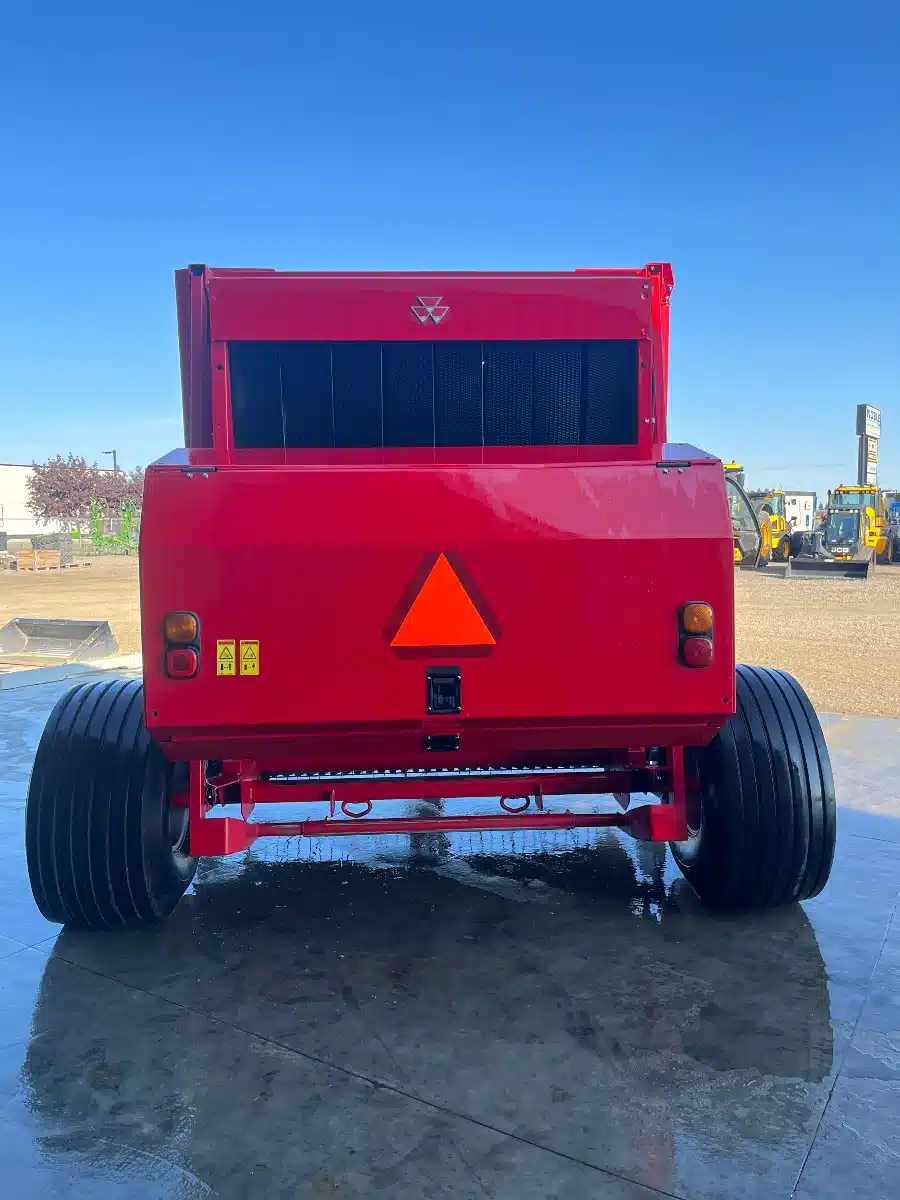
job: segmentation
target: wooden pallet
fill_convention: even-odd
[[[61,565],[61,556],[59,551],[46,550],[42,551],[25,551],[17,553],[16,566],[17,571],[35,571],[59,569]]]
[[[29,551],[19,552],[10,564],[16,571],[52,571],[91,566],[90,562],[74,562],[63,564],[60,560],[61,556],[59,551],[46,550],[44,551]]]

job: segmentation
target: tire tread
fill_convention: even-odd
[[[42,914],[52,921],[97,929],[146,924],[170,915],[194,874],[196,861],[172,849],[168,838],[168,782],[172,770],[147,731],[143,719],[143,684],[138,680],[110,679],[76,685],[57,701],[41,737],[29,785],[26,809],[26,859],[34,898]]]
[[[672,844],[673,854],[684,875],[707,904],[722,908],[764,909],[816,896],[827,883],[834,857],[836,833],[836,807],[830,759],[818,717],[803,689],[791,675],[777,669],[737,666],[737,712],[698,759],[704,790],[704,817],[698,841],[687,854],[683,845]]]

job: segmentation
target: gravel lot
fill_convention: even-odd
[[[878,568],[870,581],[776,578],[762,572],[736,571],[737,657],[740,662],[781,667],[792,672],[803,684],[820,711],[900,716],[900,566]],[[138,593],[138,563],[136,557],[98,557],[89,568],[35,575],[0,572],[0,624],[16,616],[49,617],[83,617],[109,620],[123,654],[140,648]]]
[[[138,587],[138,557],[134,556],[92,557],[89,566],[37,573],[0,571],[0,626],[17,617],[108,620],[117,639],[121,655],[140,650],[140,625]]]
[[[736,571],[737,661],[745,663],[778,667],[790,671],[804,686],[819,711],[900,716],[900,565],[878,567],[869,582],[838,579],[778,579],[763,572]]]

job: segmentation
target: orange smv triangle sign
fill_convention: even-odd
[[[441,554],[424,582],[391,643],[395,648],[458,647],[488,646],[497,643],[445,555]]]

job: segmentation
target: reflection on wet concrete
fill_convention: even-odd
[[[21,1069],[32,1111],[46,1118],[45,1146],[67,1154],[72,1135],[80,1145],[89,1132],[169,1160],[176,1139],[189,1174],[214,1181],[223,1114],[219,1088],[227,1085],[234,1137],[259,1102],[260,1079],[254,1070],[252,1095],[242,1085],[245,1047],[226,1072],[209,1064],[205,1032],[197,1046],[183,1044],[184,1012],[199,1013],[433,1104],[664,1190],[682,1188],[680,1138],[688,1138],[711,1183],[734,1172],[733,1140],[775,1169],[780,1148],[803,1136],[819,1114],[834,1060],[825,970],[811,925],[800,907],[776,914],[737,934],[733,922],[708,920],[683,884],[665,882],[661,854],[643,871],[618,839],[607,834],[595,845],[515,857],[484,854],[461,860],[461,877],[426,869],[248,858],[239,872],[205,864],[195,892],[167,930],[108,938],[63,932],[37,988],[31,1041]],[[137,990],[128,1019],[108,1010],[101,1022],[74,1009],[71,963],[90,971],[89,994],[110,974]],[[748,1112],[746,1096],[765,1079],[766,1104]],[[264,1096],[294,1103],[279,1087],[277,1070]],[[151,1129],[135,1129],[134,1115],[154,1114]]]
[[[828,891],[810,904],[750,918],[712,916],[701,909],[663,850],[604,831],[399,837],[332,843],[263,841],[239,858],[202,862],[193,888],[171,921],[161,929],[117,935],[61,933],[30,915],[20,849],[22,780],[10,769],[0,811],[0,1164],[11,1196],[504,1197],[788,1197],[888,1197],[900,1175],[900,924],[894,919],[900,887],[900,863],[887,788],[866,811],[862,789],[879,787],[877,745],[891,770],[894,742],[862,723],[867,757],[854,759],[855,740],[842,728],[836,737],[838,773],[856,799]]]

